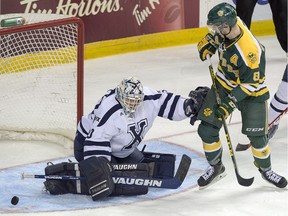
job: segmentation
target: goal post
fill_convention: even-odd
[[[81,18],[63,16],[52,14],[45,15],[41,14],[8,14],[6,15],[0,15],[0,20],[19,16],[24,17],[27,23],[21,26],[9,27],[0,27],[0,140],[10,139],[19,140],[38,140],[58,143],[70,148],[73,141],[77,124],[83,113],[84,45],[84,26]]]

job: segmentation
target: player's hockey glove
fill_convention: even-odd
[[[237,108],[236,103],[228,96],[224,98],[221,102],[221,104],[216,106],[215,110],[215,114],[220,120],[224,116],[225,119],[232,113],[235,108]]]
[[[209,53],[210,57],[213,55],[214,55],[219,46],[219,43],[215,41],[215,37],[215,36],[210,33],[209,33],[198,43],[197,47],[200,57],[200,58],[202,61],[206,60],[207,53],[208,55]],[[217,37],[216,39],[218,39],[218,35]]]
[[[194,122],[198,119],[195,117],[200,109],[208,92],[211,89],[208,87],[200,87],[202,86],[198,87],[194,90],[190,91],[190,92],[188,96],[190,97],[184,101],[184,105],[183,106],[185,113],[185,114],[187,117],[191,117],[191,121],[193,118],[193,124],[191,123],[193,126]]]

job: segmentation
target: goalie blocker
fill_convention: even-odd
[[[94,201],[109,196],[117,196],[122,195],[129,196],[147,194],[148,192],[148,186],[135,186],[124,184],[118,184],[118,179],[113,179],[112,175],[139,178],[145,178],[150,177],[162,179],[169,178],[173,178],[175,167],[175,162],[176,156],[171,154],[167,154],[149,153],[145,152],[143,160],[137,164],[111,164],[105,157],[92,157],[82,161],[80,163],[64,162],[56,164],[48,163],[48,165],[45,169],[45,175],[61,175],[81,177],[86,177],[80,180],[70,180],[64,181],[56,179],[46,179],[44,185],[46,189],[50,194],[54,195],[71,193],[76,194],[90,195]]]

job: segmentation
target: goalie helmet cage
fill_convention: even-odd
[[[84,39],[84,25],[80,18],[51,14],[46,15],[40,14],[7,14],[5,15],[0,15],[0,19],[23,16],[26,20],[26,24],[22,26],[4,28],[0,28],[0,83],[1,87],[0,96],[0,140],[38,140],[60,144],[71,148],[76,130],[77,124],[83,113],[83,101]]]

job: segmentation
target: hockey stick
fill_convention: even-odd
[[[287,108],[279,114],[268,126],[269,129],[279,120],[288,112],[288,108]],[[250,148],[251,147],[251,143],[245,144],[238,143],[236,147],[236,151],[244,151]]]
[[[247,179],[244,178],[240,176],[237,165],[236,160],[234,153],[233,148],[228,130],[228,129],[224,116],[222,118],[222,122],[224,129],[227,142],[229,149],[230,155],[233,162],[234,168],[236,175],[238,183],[243,186],[249,186],[253,183],[254,179],[254,177]],[[212,81],[212,84],[215,90],[215,93],[218,106],[219,105],[221,104],[221,100],[216,84],[216,79],[210,56],[208,55],[207,54],[207,58],[209,62],[209,69]]]
[[[172,178],[167,179],[151,178],[132,177],[118,176],[112,176],[112,178],[115,184],[119,184],[123,185],[132,186],[130,185],[137,186],[145,186],[158,188],[175,189],[179,188],[182,184],[188,172],[191,162],[191,158],[185,154],[184,154],[181,159],[179,166],[174,177]],[[54,175],[39,175],[23,173],[21,175],[21,179],[29,178],[48,179],[53,180],[51,179],[58,180],[85,180],[85,177],[81,176],[77,177],[78,176]]]

